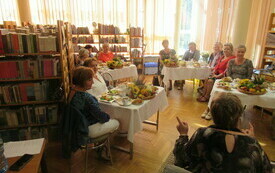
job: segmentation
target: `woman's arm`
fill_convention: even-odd
[[[90,115],[92,119],[93,118],[97,120],[101,123],[104,123],[109,121],[110,117],[107,113],[103,112],[98,105],[98,104],[95,100],[95,99],[91,98],[94,96],[90,95],[86,97],[87,104],[86,102],[87,106],[88,111],[87,109],[87,111],[89,115]]]
[[[231,60],[230,60],[227,66],[227,68],[226,72],[227,76],[231,77],[232,73],[232,64],[234,63],[234,59],[233,59]]]

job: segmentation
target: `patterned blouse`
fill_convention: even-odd
[[[209,172],[224,173],[265,173],[272,173],[272,168],[270,162],[267,156],[262,149],[257,140],[253,138],[246,135],[242,135],[227,133],[223,131],[217,130],[218,128],[214,126],[212,126],[205,128],[199,128],[194,134],[188,142],[188,136],[182,136],[177,139],[174,150],[175,160],[176,158],[175,165],[186,169],[192,172],[196,172],[205,173]],[[225,141],[225,137],[227,134],[232,135],[235,139],[235,144],[232,152],[230,154],[227,150]],[[240,133],[239,129],[233,129],[230,131],[236,131]]]
[[[160,51],[159,54],[161,57],[162,62],[163,60],[172,58],[173,57],[176,55],[176,51],[173,49],[169,49],[169,52],[168,53],[166,52],[165,51],[164,49]]]
[[[76,91],[76,92],[71,101],[70,104],[76,108],[81,111],[81,112],[87,119],[89,123],[89,125],[92,125],[98,123],[98,122],[103,123],[108,122],[110,118],[108,114],[104,112],[100,109],[98,101],[95,97],[88,93],[84,92]],[[82,106],[83,104],[84,101],[84,106]]]
[[[228,64],[227,75],[228,76],[229,76],[234,79],[238,78],[243,79],[250,79],[252,77],[253,71],[253,65],[251,60],[246,59],[243,64],[239,65],[235,64],[235,60],[233,59],[234,60],[230,60]]]

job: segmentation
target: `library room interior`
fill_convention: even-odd
[[[0,173],[168,173],[245,172],[258,173],[275,173],[275,0],[42,0],[0,0]]]

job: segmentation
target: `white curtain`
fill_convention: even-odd
[[[161,43],[163,39],[168,39],[170,43],[170,47],[178,49],[177,51],[183,52],[188,42],[193,41],[197,43],[198,49],[211,51],[215,41],[221,41],[225,42],[229,39],[230,17],[233,0],[80,0],[29,0],[32,18],[32,22],[38,24],[56,24],[56,20],[60,20],[69,21],[77,26],[87,26],[92,28],[92,22],[107,24],[113,24],[118,26],[124,33],[129,26],[140,27],[144,27],[145,40],[144,42],[147,46],[146,52],[151,53],[158,53],[162,48]],[[192,10],[186,13],[184,3],[192,3]],[[182,27],[188,21],[191,28],[183,30]]]
[[[20,23],[19,17],[18,13],[17,0],[8,0],[10,1],[4,0],[0,0],[0,24],[3,24],[3,21],[16,21],[17,25],[21,24]]]

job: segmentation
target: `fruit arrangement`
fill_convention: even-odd
[[[254,77],[256,78],[252,81],[248,79],[243,79],[239,81],[239,83],[238,90],[243,93],[255,95],[261,95],[266,93],[267,92],[266,90],[267,86],[264,79],[259,77]]]
[[[163,64],[167,67],[178,67],[178,60],[175,58],[171,59],[167,59],[163,60]]]
[[[180,61],[179,64],[181,67],[186,67],[187,65],[186,61]]]
[[[112,96],[106,95],[102,95],[100,98],[101,101],[108,101],[109,102],[114,100]]]
[[[146,100],[154,98],[156,94],[156,92],[158,89],[157,87],[149,85],[137,85],[133,83],[129,83],[131,84],[128,84],[129,91],[128,96],[133,99],[137,99],[138,98],[144,100]]]
[[[123,63],[120,58],[113,58],[113,60],[111,61],[107,61],[107,64],[108,68],[112,69],[116,69],[121,68],[123,67]]]
[[[193,67],[198,68],[200,67],[200,63],[196,62],[194,62],[193,65]]]

